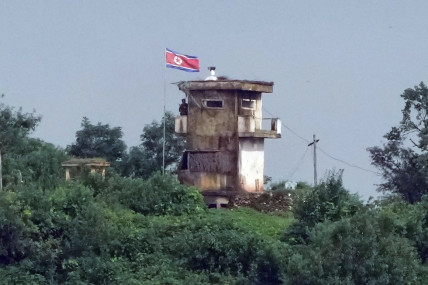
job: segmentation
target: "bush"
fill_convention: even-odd
[[[40,285],[48,283],[44,276],[39,274],[33,274],[29,272],[29,268],[25,268],[25,266],[12,266],[3,267],[5,268],[0,267],[0,284],[4,285],[17,284]]]
[[[16,193],[0,192],[0,265],[6,265],[15,263],[25,258],[28,253],[30,240],[28,236],[30,231],[27,228],[27,224],[24,220],[29,215],[28,212],[23,212]]]
[[[190,187],[179,183],[176,178],[170,175],[162,175],[158,173],[147,180],[116,177],[108,180],[107,187],[100,191],[104,197],[113,201],[118,201],[123,205],[139,213],[146,215],[176,215],[200,213],[206,209],[201,193],[194,187]]]
[[[391,202],[383,203],[381,208],[383,213],[390,216],[392,221],[391,225],[398,234],[407,238],[418,251],[420,257],[423,263],[427,263],[428,259],[428,196],[423,196],[421,201],[412,205],[405,201],[400,199]]]
[[[3,273],[9,274],[13,268],[14,271],[22,270],[22,278],[28,275],[29,280],[34,277],[38,280],[40,275],[50,279],[54,275],[58,261],[62,252],[61,247],[61,228],[56,225],[56,220],[55,213],[51,212],[51,203],[48,196],[41,191],[33,188],[30,185],[25,187],[19,187],[16,192],[0,192],[0,226],[1,230],[0,239],[0,265],[8,265]]]
[[[318,224],[310,231],[307,245],[299,245],[292,248],[294,253],[289,257],[284,276],[287,284],[423,284],[428,276],[426,270],[422,266],[414,248],[407,239],[398,235],[391,229],[390,224],[393,222],[390,217],[381,213],[376,209],[367,208],[350,218],[345,218],[335,222],[328,221]]]
[[[232,276],[244,283],[253,284],[279,284],[279,275],[280,261],[278,258],[278,248],[282,247],[282,244],[270,243],[261,236],[257,235],[233,222],[215,216],[213,217],[208,217],[190,220],[188,226],[179,231],[170,229],[173,235],[163,239],[166,247],[170,248],[169,252],[178,257],[180,263],[190,270],[202,273],[206,272],[211,274],[216,273],[222,276]]]
[[[27,184],[25,185],[33,184],[44,189],[52,189],[64,183],[64,174],[61,163],[67,159],[65,151],[50,144],[36,139],[26,139],[21,143],[25,143],[25,148],[16,153],[11,152],[3,154],[3,184],[6,189],[16,189],[17,185]]]
[[[326,181],[316,187],[306,195],[298,200],[294,207],[294,211],[296,222],[290,227],[285,232],[281,239],[291,244],[298,244],[305,243],[308,237],[309,231],[318,223],[326,221],[337,221],[343,218],[353,216],[362,205],[357,195],[350,194],[342,185],[341,172],[330,174]]]

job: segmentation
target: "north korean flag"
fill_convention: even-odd
[[[199,61],[198,57],[189,55],[182,54],[172,50],[168,49],[166,49],[166,67],[169,68],[174,68],[182,70],[189,72],[199,72]]]

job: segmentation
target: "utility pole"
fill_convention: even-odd
[[[165,173],[165,154],[166,136],[166,117],[165,104],[164,102],[164,107],[163,124],[163,140],[162,157],[162,175],[166,174]]]
[[[316,156],[316,143],[319,142],[319,138],[317,141],[315,134],[313,136],[313,142],[307,145],[309,146],[313,145],[314,147],[313,157],[314,167],[314,186],[317,186],[317,173]]]

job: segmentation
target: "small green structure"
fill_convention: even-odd
[[[70,180],[71,176],[70,175],[70,171],[71,169],[82,170],[85,168],[90,168],[90,172],[93,173],[99,172],[104,178],[106,167],[110,167],[110,163],[105,160],[106,159],[100,158],[73,158],[73,159],[63,162],[61,166],[65,168],[65,173],[66,181]]]

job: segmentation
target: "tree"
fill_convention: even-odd
[[[363,208],[353,216],[335,221],[327,221],[318,224],[309,231],[308,241],[307,245],[296,245],[291,248],[292,254],[288,260],[284,276],[285,284],[426,284],[427,273],[419,258],[415,249],[409,240],[395,232],[395,217],[381,212],[377,208],[369,206]]]
[[[3,150],[6,151],[17,148],[21,143],[22,139],[35,130],[36,127],[41,120],[41,116],[35,114],[34,112],[30,113],[24,113],[20,107],[17,111],[14,108],[7,106],[1,102],[0,107],[0,142]]]
[[[122,163],[122,174],[126,176],[147,178],[157,171],[161,171],[163,164],[163,136],[164,128],[163,123],[165,119],[165,169],[174,170],[180,159],[185,146],[185,138],[178,136],[175,132],[175,124],[174,115],[170,112],[166,112],[161,122],[154,121],[143,128],[143,132],[140,137],[142,142],[139,146],[131,148],[127,156]]]
[[[101,124],[100,122],[96,125],[91,124],[88,118],[84,117],[81,124],[82,129],[76,132],[76,142],[68,146],[67,149],[69,154],[79,157],[88,158],[100,157],[104,158],[115,166],[120,159],[124,156],[126,150],[126,146],[123,140],[121,139],[123,135],[122,131],[120,127],[115,127],[111,128],[108,124]]]
[[[44,189],[49,188],[53,188],[61,184],[64,180],[64,171],[61,165],[61,163],[67,160],[68,156],[63,148],[56,147],[52,144],[38,139],[33,139],[34,150],[22,157],[21,161],[25,166],[22,171],[22,178],[26,181],[31,181],[35,183],[40,187]]]
[[[13,153],[19,154],[24,152],[25,148],[28,144],[28,134],[33,131],[41,120],[41,117],[35,114],[35,112],[29,113],[24,113],[21,108],[17,110],[2,103],[0,105],[0,191],[3,187],[2,166],[2,153],[6,153],[6,155]]]
[[[120,170],[122,175],[125,176],[135,178],[142,178],[146,179],[150,177],[153,173],[161,170],[157,167],[156,163],[149,154],[143,150],[140,146],[131,147],[129,151],[122,160],[120,164]]]
[[[173,166],[178,163],[185,146],[185,140],[181,137],[177,136],[175,132],[175,124],[174,115],[170,112],[166,112],[160,123],[154,121],[150,124],[145,126],[142,134],[140,137],[142,142],[140,146],[144,152],[148,153],[150,157],[154,160],[158,169],[161,169],[163,162],[163,124],[165,120],[165,168]]]
[[[402,111],[403,116],[401,121],[398,126],[393,127],[384,137],[387,141],[382,147],[375,146],[368,149],[372,160],[372,164],[380,169],[385,182],[379,185],[379,191],[396,193],[401,196],[410,203],[414,203],[420,200],[422,196],[428,194],[428,106],[428,89],[422,81],[419,85],[405,90],[401,97],[405,100],[405,105]]]
[[[361,202],[356,194],[350,194],[342,185],[342,170],[337,173],[331,172],[327,179],[311,191],[304,193],[302,197],[298,197],[293,210],[296,220],[286,231],[281,239],[291,244],[303,244],[308,241],[309,233],[317,224],[327,221],[338,221],[343,218],[353,216],[362,205]]]
[[[381,201],[379,207],[382,211],[384,215],[388,215],[394,223],[390,223],[394,226],[395,232],[407,238],[417,250],[423,263],[428,264],[428,196],[424,196],[421,201],[414,204],[410,204],[402,199],[401,198],[389,199],[385,199]]]
[[[6,189],[11,188],[20,183],[35,183],[40,187],[44,189],[58,185],[64,180],[64,173],[60,163],[68,159],[64,150],[53,145],[45,142],[39,139],[26,138],[25,148],[21,148],[21,151],[17,151],[9,152],[4,155],[3,166],[4,173],[3,177],[3,181]]]

